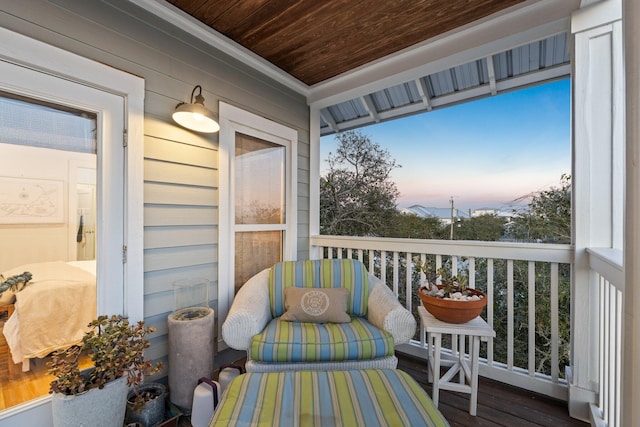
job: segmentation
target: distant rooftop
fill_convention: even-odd
[[[413,205],[409,207],[401,209],[401,212],[404,213],[413,214],[423,218],[431,217],[436,218],[443,220],[451,220],[452,214],[451,208],[447,208],[427,207],[420,205]],[[458,209],[453,209],[453,216],[456,218],[470,218],[468,213]]]
[[[437,218],[445,222],[450,223],[452,214],[450,206],[446,208],[432,207],[427,207],[420,205],[413,205],[400,210],[402,213],[411,214],[424,218],[432,217],[433,218]],[[510,217],[514,216],[515,205],[509,207],[493,208],[487,207],[479,208],[468,211],[454,208],[453,216],[456,218],[465,218],[476,217],[484,215],[493,215],[501,217]]]

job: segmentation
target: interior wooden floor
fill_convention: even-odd
[[[48,394],[50,382],[53,380],[53,376],[47,373],[48,369],[47,364],[51,358],[31,359],[30,364],[30,370],[27,372],[22,372],[22,364],[14,364],[11,359],[11,355],[5,338],[3,334],[4,324],[13,312],[13,305],[0,306],[0,410],[2,410],[34,399]],[[80,368],[83,369],[90,365],[89,357],[81,356],[80,361]]]
[[[47,374],[46,359],[36,359],[30,363],[31,370],[27,372],[21,372],[21,364],[14,365],[9,369],[3,371],[0,375],[0,410],[26,402],[40,396],[47,394],[49,390],[49,384],[54,377]],[[6,359],[2,359],[1,363],[5,364],[13,363]]]

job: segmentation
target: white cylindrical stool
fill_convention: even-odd
[[[198,384],[198,379],[202,377],[211,378],[214,370],[214,310],[208,307],[191,307],[178,310],[168,316],[169,364],[168,379],[170,401],[180,409],[184,414],[189,415],[192,407],[194,390]]]

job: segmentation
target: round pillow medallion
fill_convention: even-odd
[[[329,297],[325,293],[318,291],[310,291],[306,292],[302,299],[301,303],[301,307],[304,312],[309,315],[314,316],[321,316],[328,310],[330,303]]]

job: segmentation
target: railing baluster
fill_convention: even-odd
[[[598,311],[598,324],[599,356],[598,360],[599,370],[599,390],[598,407],[603,411],[605,398],[605,371],[606,365],[604,364],[605,350],[605,319],[608,314],[606,307],[604,303],[605,297],[605,284],[603,276],[599,276],[598,281],[599,300]]]
[[[387,261],[386,256],[387,258],[387,253],[386,249],[381,251],[380,262],[380,270],[381,268],[380,276],[381,280],[386,284],[386,267]]]
[[[614,350],[609,352],[609,362],[607,365],[609,380],[609,389],[608,393],[609,397],[609,404],[607,405],[608,419],[608,425],[613,426],[617,425],[616,422],[615,412],[616,402],[616,387],[617,383],[616,378],[616,352],[617,354],[616,336],[619,331],[617,331],[615,306],[616,308],[616,289],[612,286],[607,286],[609,297],[608,296],[609,316],[609,333],[608,346],[609,350]]]
[[[622,354],[623,350],[622,345],[622,333],[623,335],[622,324],[623,302],[622,293],[612,285],[612,291],[614,292],[616,304],[615,308],[616,318],[616,325],[614,338],[615,344],[615,369],[613,374],[615,383],[614,386],[614,394],[613,399],[615,403],[614,412],[615,417],[614,422],[610,425],[615,426],[619,424],[621,419],[621,410],[622,394],[621,390],[622,384],[621,372],[622,360]]]
[[[360,262],[363,262],[364,257],[362,249],[358,249],[357,252],[357,257]]]
[[[375,274],[374,266],[375,250],[368,250],[369,260],[369,267],[368,271],[373,274]]]
[[[454,276],[458,274],[458,257],[454,255],[455,256],[451,256],[451,272],[452,276]]]
[[[507,260],[507,370],[513,370],[514,353],[514,304],[513,300],[514,296],[514,260]]]
[[[393,275],[392,279],[393,287],[393,291],[396,296],[398,296],[399,292],[399,254],[396,250],[393,253]]]
[[[475,271],[475,257],[469,257],[468,276],[468,285],[469,287],[474,289],[476,288]]]
[[[410,251],[406,253],[405,262],[406,266],[405,271],[405,305],[408,310],[412,312],[412,301],[413,288],[412,283],[413,261],[413,255]]]
[[[487,322],[492,329],[494,325],[494,260],[491,258],[487,260],[487,299],[488,297],[487,306]],[[494,340],[489,338],[487,348],[487,364],[491,366],[493,365],[494,355]]]
[[[605,289],[604,294],[603,306],[605,310],[604,321],[604,329],[603,334],[605,341],[606,348],[610,348],[610,326],[609,328],[611,313],[611,306],[609,301],[610,291],[604,278],[601,278],[601,282],[604,289]],[[609,386],[611,381],[609,368],[610,364],[609,360],[610,352],[605,350],[602,368],[605,373],[604,381],[605,387],[604,393],[605,397],[603,404],[603,412],[605,415],[605,420],[610,420],[609,404],[610,404]]]
[[[551,263],[550,268],[550,293],[550,305],[551,339],[551,375],[552,381],[557,382],[559,377],[559,318],[558,314],[559,308],[558,297],[559,275],[559,267],[558,263]]]
[[[535,320],[535,285],[536,287],[535,278],[535,262],[529,260],[528,265],[528,366],[529,376],[533,377],[536,371],[535,348],[535,329],[536,325]]]

